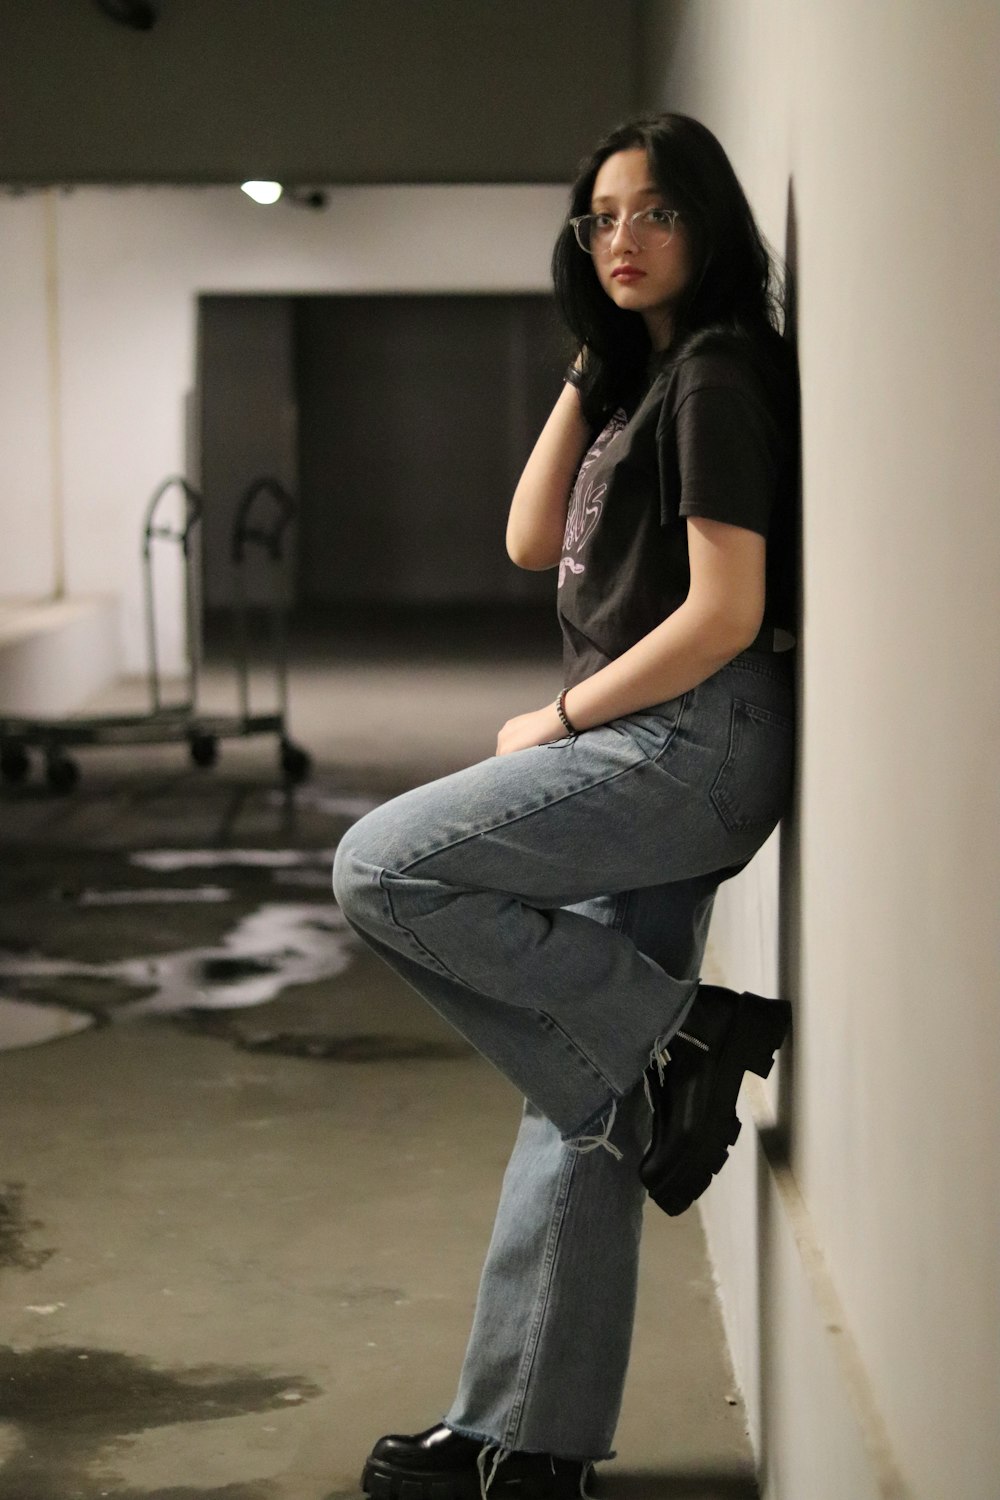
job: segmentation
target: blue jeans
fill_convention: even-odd
[[[675,699],[569,738],[486,761],[407,793],[367,814],[343,837],[334,866],[334,892],[351,927],[523,1092],[526,1106],[503,1188],[457,1396],[445,1419],[456,1431],[508,1449],[594,1459],[610,1456],[631,1342],[643,1193],[636,1170],[650,1133],[642,1080],[653,1051],[681,1027],[694,999],[715,890],[753,857],[788,805],[793,767],[794,681],[790,655],[746,651],[695,688]],[[613,1118],[608,1138],[620,1155],[578,1149]]]

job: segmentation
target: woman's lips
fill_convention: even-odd
[[[612,279],[629,282],[644,278],[645,273],[637,268],[627,265],[616,268],[612,273]]]

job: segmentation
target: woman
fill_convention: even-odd
[[[790,546],[796,422],[792,361],[777,331],[770,261],[741,188],[718,141],[694,119],[669,114],[625,124],[599,146],[579,176],[553,258],[557,302],[580,350],[512,498],[506,543],[513,562],[530,569],[558,568],[566,684],[557,701],[516,716],[500,729],[495,758],[396,798],[355,824],[340,845],[334,872],[335,893],[352,927],[526,1095],[522,1122],[506,1177],[457,1396],[445,1420],[421,1433],[380,1438],[362,1480],[373,1497],[564,1496],[581,1493],[592,1462],[610,1456],[631,1338],[642,1205],[647,1190],[667,1213],[681,1213],[706,1187],[740,1128],[734,1106],[745,1068],[766,1075],[790,1021],[790,1006],[697,982],[715,889],[746,864],[774,828],[789,799],[793,751],[793,679],[789,654],[775,651],[775,631],[791,627]]]

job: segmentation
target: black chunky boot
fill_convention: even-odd
[[[736,1114],[736,1103],[745,1070],[766,1078],[791,1023],[791,1004],[703,983],[682,1025],[660,1057],[660,1066],[652,1063],[645,1072],[653,1109],[651,1139],[638,1172],[652,1199],[669,1215],[681,1214],[702,1194],[727,1161],[729,1149],[739,1135],[741,1123]]]
[[[488,1450],[481,1475],[479,1459],[485,1443],[456,1433],[442,1423],[413,1436],[387,1435],[377,1441],[366,1463],[361,1481],[364,1492],[375,1500],[480,1500],[484,1477],[487,1481],[493,1469],[493,1454]],[[585,1493],[584,1482],[591,1470],[590,1462],[559,1459],[543,1454],[512,1452],[501,1460],[489,1485],[489,1497],[516,1497],[520,1500],[575,1500]]]

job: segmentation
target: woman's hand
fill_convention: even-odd
[[[504,755],[565,737],[566,731],[559,718],[554,705],[549,705],[543,708],[514,717],[504,724],[498,735],[496,755]]]

